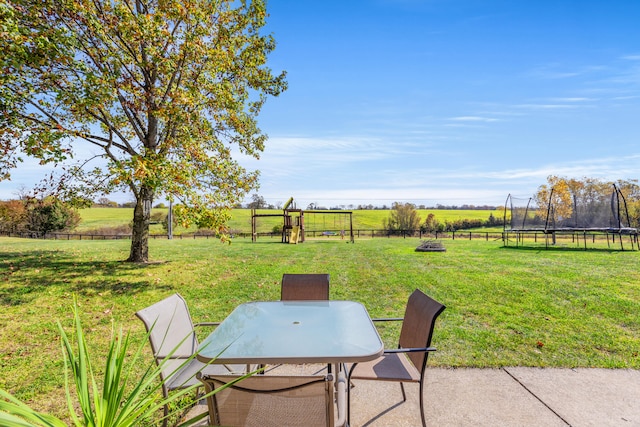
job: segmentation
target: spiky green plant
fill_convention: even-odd
[[[146,343],[142,343],[127,362],[127,356],[131,343],[129,334],[123,335],[122,329],[116,334],[112,330],[112,336],[105,362],[104,376],[101,388],[94,375],[94,371],[82,327],[76,301],[73,306],[77,353],[62,325],[58,322],[65,363],[65,389],[70,417],[76,427],[126,427],[138,425],[153,418],[161,408],[191,394],[195,397],[195,390],[199,385],[193,385],[171,393],[168,397],[159,399],[162,382],[158,380],[165,361],[158,365],[153,362],[149,364],[141,378],[133,378],[133,369],[141,358]],[[0,424],[4,427],[67,427],[66,423],[57,418],[34,410],[4,390],[0,390]],[[179,425],[178,427],[187,427],[206,417],[206,412]],[[75,384],[77,403],[73,398],[70,376]],[[184,361],[177,371],[192,360],[195,355]],[[75,410],[78,406],[80,414]],[[167,418],[173,415],[168,413]]]

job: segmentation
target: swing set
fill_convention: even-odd
[[[339,233],[334,230],[338,230],[342,240],[345,238],[346,231],[345,222],[346,217],[348,216],[349,236],[349,242],[354,243],[353,223],[351,211],[336,210],[304,210],[295,208],[292,197],[283,205],[283,214],[258,214],[255,209],[252,209],[251,224],[252,222],[252,242],[257,241],[257,219],[263,217],[283,217],[282,237],[281,242],[295,244],[305,242],[305,215],[313,215],[311,223],[315,226],[315,215],[323,215],[323,235],[336,235]],[[333,229],[329,230],[326,226],[326,215],[330,215],[334,216],[334,220]]]

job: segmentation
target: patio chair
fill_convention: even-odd
[[[241,427],[332,427],[336,425],[344,425],[346,421],[346,380],[342,372],[335,388],[333,374],[323,375],[283,376],[279,375],[255,375],[250,377],[210,375],[204,373],[198,375],[206,389],[210,424],[216,426]],[[337,419],[334,410],[334,401],[337,402]]]
[[[403,400],[407,401],[403,382],[419,382],[419,396],[422,425],[426,427],[424,407],[424,383],[428,354],[437,349],[430,347],[436,318],[443,312],[446,307],[423,293],[416,289],[409,298],[406,306],[404,318],[378,319],[371,319],[375,322],[388,321],[402,321],[398,349],[391,350],[385,350],[382,356],[372,361],[354,364],[349,367],[349,380],[357,379],[364,380],[378,380],[400,382]],[[350,397],[351,389],[347,396],[348,420],[350,417]]]
[[[167,397],[170,391],[189,387],[199,383],[196,377],[197,372],[202,371],[213,374],[244,373],[248,367],[244,365],[207,365],[194,358],[185,363],[194,353],[198,346],[198,340],[195,331],[195,327],[206,326],[216,326],[220,322],[205,322],[193,324],[186,302],[182,296],[176,293],[148,307],[137,312],[136,316],[143,322],[148,333],[150,343],[156,363],[160,365],[166,358],[170,358],[163,366],[160,375],[163,397]],[[168,408],[165,404],[163,426],[167,423]]]
[[[329,300],[329,274],[283,274],[281,288],[281,300],[285,301],[300,300]]]
[[[281,285],[281,301],[322,301],[329,300],[329,274],[283,274]],[[271,370],[275,369],[281,365],[276,365],[269,368]]]

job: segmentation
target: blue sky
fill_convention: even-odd
[[[509,193],[528,198],[551,174],[580,178],[586,176],[608,180],[639,178],[640,146],[640,1],[544,0],[540,1],[462,0],[269,1],[269,28],[278,44],[271,58],[271,67],[288,71],[289,91],[267,103],[260,124],[271,138],[257,168],[261,170],[261,195],[274,203],[293,196],[303,208],[309,201],[325,205],[391,204],[395,200],[430,205],[503,204]]]
[[[499,0],[399,0],[299,1],[269,0],[267,31],[273,34],[278,46],[270,58],[271,68],[288,72],[289,90],[277,98],[269,98],[259,119],[260,127],[270,136],[260,160],[242,159],[247,167],[261,170],[259,194],[272,204],[282,203],[292,196],[303,209],[310,203],[328,206],[370,204],[381,205],[403,200],[426,205],[503,204],[508,194],[529,198],[549,175],[610,180],[640,178],[640,21],[640,1],[543,0],[529,1]],[[34,175],[25,168],[10,183],[0,182],[0,199],[11,198],[13,189]]]

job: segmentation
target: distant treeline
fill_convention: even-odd
[[[495,210],[499,207],[491,205],[471,205],[465,204],[460,206],[454,205],[444,205],[438,204],[434,206],[427,206],[422,204],[420,205],[415,205],[416,208],[422,210]],[[376,206],[370,204],[368,205],[358,205],[355,208],[354,205],[350,205],[349,209],[366,210],[389,210],[393,207],[388,205]],[[343,204],[339,207],[334,207],[329,209],[336,210],[345,209]],[[327,209],[319,207],[320,210]]]
[[[327,205],[327,206],[315,203],[311,203],[304,209],[309,210],[391,210],[394,205],[352,204],[342,204],[333,206]],[[499,207],[492,205],[474,205],[470,204],[456,205],[446,205],[438,204],[431,206],[421,204],[419,205],[414,205],[416,209],[425,210],[495,210]],[[250,203],[236,205],[235,208],[242,209],[282,209],[282,203],[273,204],[267,203],[261,196],[255,197],[255,195]],[[135,202],[131,202],[119,203],[105,198],[101,198],[94,202],[94,207],[129,208],[135,208]],[[157,203],[153,208],[167,208],[168,206],[164,203]]]

